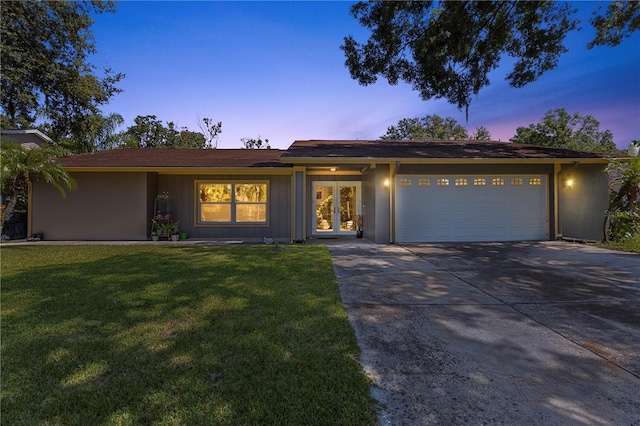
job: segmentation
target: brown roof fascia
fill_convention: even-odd
[[[605,164],[609,162],[611,158],[620,158],[615,156],[604,158],[496,158],[430,158],[420,159],[408,157],[390,157],[386,158],[364,157],[338,158],[322,158],[312,157],[288,158],[282,159],[282,161],[294,165],[318,165],[363,164],[367,165],[372,164],[387,164],[391,163],[414,164],[524,164],[522,163],[534,164],[571,163],[578,162],[585,164]]]

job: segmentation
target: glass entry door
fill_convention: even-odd
[[[315,204],[315,234],[355,234],[356,230],[356,215],[360,214],[360,182],[349,181],[337,182],[321,182],[314,182]]]

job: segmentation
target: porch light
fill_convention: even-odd
[[[328,169],[332,172],[335,172],[337,169],[337,167],[330,167],[330,169]]]
[[[388,178],[385,178],[383,182],[384,187],[387,188],[389,187],[390,182]]]
[[[563,181],[563,187],[569,188],[573,187],[574,181],[570,174],[567,174],[567,175]]]

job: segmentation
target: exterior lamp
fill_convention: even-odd
[[[329,169],[331,172],[335,172],[337,169],[337,167],[332,167]]]
[[[567,175],[563,182],[563,187],[565,187],[569,188],[573,187],[574,181],[570,174],[567,174]]]
[[[385,178],[383,182],[383,186],[388,189],[390,182],[388,178]]]

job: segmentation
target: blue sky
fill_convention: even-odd
[[[490,131],[492,139],[506,141],[515,135],[517,127],[538,123],[547,111],[557,108],[592,116],[599,121],[601,130],[610,129],[618,146],[624,149],[632,139],[640,139],[640,32],[614,48],[599,47],[587,51],[586,46],[595,33],[586,20],[598,6],[606,7],[607,2],[574,2],[583,19],[582,31],[570,34],[565,44],[570,51],[561,57],[558,68],[548,72],[537,81],[519,89],[510,88],[503,78],[510,70],[506,61],[490,75],[491,85],[483,89],[470,105],[468,123],[464,112],[442,100],[423,101],[406,85],[389,86],[383,78],[373,86],[361,86],[351,79],[340,47],[345,36],[353,34],[357,41],[366,42],[368,34],[349,13],[350,2],[330,1],[251,2],[239,1],[156,2],[125,1],[118,4],[116,13],[97,15],[93,29],[98,51],[92,60],[94,65],[125,73],[126,77],[118,86],[123,89],[102,110],[122,114],[128,127],[137,115],[155,115],[160,119],[198,132],[197,117],[208,117],[223,123],[218,148],[240,148],[242,138],[268,138],[273,148],[286,148],[296,139],[376,139],[403,118],[434,114],[453,117],[471,131],[482,125]]]

